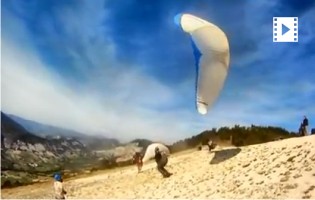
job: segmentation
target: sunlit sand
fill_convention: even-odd
[[[305,137],[295,138],[238,148],[232,147],[218,148],[212,152],[193,150],[171,156],[167,169],[174,174],[169,178],[164,179],[155,168],[155,163],[151,162],[144,166],[143,172],[138,174],[135,166],[108,171],[66,181],[65,186],[68,191],[68,199],[85,198],[197,198],[315,198],[315,135]],[[52,198],[52,182],[2,190],[2,198]]]

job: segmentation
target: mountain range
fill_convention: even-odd
[[[100,150],[109,149],[120,145],[120,144],[119,140],[111,138],[108,138],[104,136],[95,135],[91,135],[79,132],[72,130],[44,124],[34,121],[22,118],[14,115],[8,114],[7,116],[19,124],[28,131],[32,133],[37,136],[44,138],[62,138],[60,137],[69,138],[73,138],[78,140],[84,144],[90,149],[96,150]]]
[[[148,140],[138,139],[128,143],[122,144],[116,139],[108,138],[100,136],[92,136],[82,133],[53,126],[43,124],[12,115],[8,115],[2,112],[1,113],[1,184],[4,188],[32,183],[39,176],[49,176],[56,171],[68,172],[68,176],[74,176],[74,174],[88,171],[102,169],[131,164],[132,156],[137,149],[143,150],[152,142]]]

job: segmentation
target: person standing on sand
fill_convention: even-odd
[[[306,116],[305,115],[302,123],[303,127],[303,134],[305,137],[308,133],[307,129],[309,124],[308,120]]]
[[[157,168],[159,172],[163,175],[163,178],[167,178],[171,176],[173,174],[169,172],[163,167],[165,167],[168,161],[168,160],[167,156],[160,151],[158,147],[156,147],[155,150],[155,160],[157,164]]]
[[[140,154],[142,153],[136,152],[133,158],[133,160],[136,164],[138,169],[138,173],[140,173],[143,165],[142,158],[143,156]]]
[[[61,174],[57,173],[55,173],[54,178],[55,179],[54,186],[54,191],[55,199],[66,199],[66,195],[67,193],[64,188],[63,184],[63,180]]]

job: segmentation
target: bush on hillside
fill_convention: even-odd
[[[218,129],[213,128],[212,130],[207,130],[197,135],[179,141],[171,145],[170,148],[172,153],[181,151],[190,148],[194,148],[201,144],[206,145],[208,138],[216,142],[229,141],[231,145],[238,146],[250,145],[263,143],[273,141],[278,138],[285,138],[294,137],[298,136],[294,133],[289,132],[283,128],[267,126],[268,127],[261,126],[257,126],[253,125],[249,127],[236,125],[232,128],[226,127],[222,127]]]

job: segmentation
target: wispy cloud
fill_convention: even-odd
[[[174,102],[171,91],[166,87],[150,79],[145,78],[135,72],[131,74],[122,73],[120,77],[114,77],[110,83],[116,87],[105,87],[107,90],[106,95],[99,93],[88,93],[88,87],[81,91],[64,84],[60,77],[47,70],[44,64],[28,48],[28,52],[19,50],[15,45],[4,40],[3,58],[2,81],[2,107],[5,112],[13,113],[23,117],[41,122],[70,128],[89,133],[105,133],[111,136],[116,136],[123,139],[130,139],[134,137],[146,137],[158,139],[171,139],[186,131],[181,129],[185,116],[180,117],[171,113],[162,114],[153,109],[156,106],[161,106],[170,102]],[[169,133],[175,134],[174,136],[167,134]]]
[[[2,39],[2,110],[31,120],[73,129],[90,134],[102,134],[125,140],[141,137],[169,142],[189,136],[213,127],[257,124],[282,126],[291,130],[297,129],[301,117],[305,114],[315,120],[315,107],[313,103],[315,87],[313,62],[315,62],[314,49],[311,45],[314,41],[314,29],[310,20],[314,15],[314,7],[310,9],[299,9],[301,40],[298,44],[273,44],[271,37],[271,21],[273,12],[278,13],[279,4],[272,1],[259,1],[254,4],[249,1],[237,5],[232,3],[225,7],[218,3],[219,9],[214,9],[215,3],[189,3],[182,5],[175,1],[170,4],[160,2],[153,6],[139,7],[137,2],[118,4],[105,1],[75,1],[70,4],[52,5],[42,5],[49,8],[47,12],[39,12],[38,4],[24,4],[20,1],[13,1],[14,5],[6,6],[3,12]],[[196,12],[221,24],[229,35],[232,55],[230,72],[224,88],[219,98],[207,116],[198,115],[194,106],[194,84],[195,72],[189,39],[172,25],[172,15],[181,11]],[[246,11],[240,18],[240,25],[231,19],[238,15],[234,7]],[[239,31],[239,26],[243,27],[245,32]],[[211,16],[208,11],[202,9],[212,9]],[[229,10],[229,16],[224,15]],[[259,30],[252,28],[259,26]]]
[[[178,138],[182,134],[190,134],[191,130],[182,128],[187,120],[187,115],[181,111],[177,114],[173,112],[169,113],[159,113],[158,109],[169,106],[169,103],[175,103],[174,96],[174,90],[147,76],[136,70],[132,70],[132,65],[126,67],[119,70],[109,70],[110,74],[106,69],[106,65],[119,65],[119,61],[110,62],[114,54],[107,54],[102,64],[94,64],[98,68],[99,76],[94,77],[93,68],[90,74],[88,69],[86,76],[89,78],[85,85],[78,87],[68,82],[43,62],[31,44],[22,48],[16,43],[8,38],[4,38],[3,42],[2,61],[3,66],[2,71],[2,107],[5,112],[16,114],[22,117],[40,122],[69,128],[90,133],[104,134],[122,139],[131,139],[135,137],[146,137],[159,140],[173,140]],[[92,46],[88,43],[82,46],[86,51]],[[24,36],[28,35],[24,28]],[[78,63],[82,58],[75,59]],[[96,48],[90,51],[98,52]],[[106,46],[101,48],[106,51]]]

